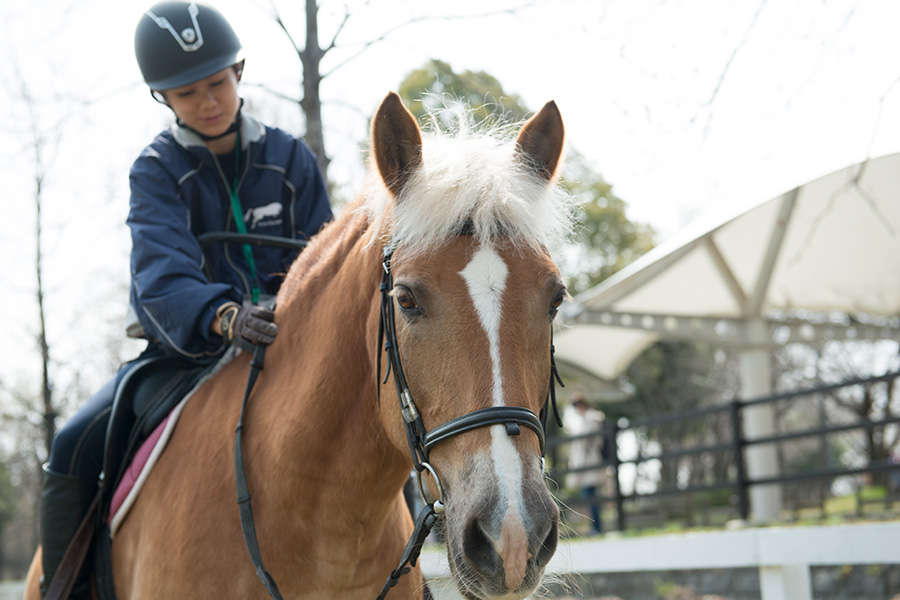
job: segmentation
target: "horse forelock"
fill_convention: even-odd
[[[518,246],[554,250],[570,237],[574,220],[574,199],[556,182],[549,183],[532,169],[515,150],[514,141],[501,138],[501,132],[474,132],[465,129],[453,134],[439,132],[423,134],[423,164],[410,178],[398,197],[394,198],[373,168],[366,187],[364,208],[373,222],[372,239],[403,246],[406,257],[420,255],[440,247],[451,237],[464,231],[485,242],[500,236]]]

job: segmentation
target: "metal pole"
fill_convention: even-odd
[[[620,532],[625,531],[626,525],[626,521],[624,509],[624,498],[621,491],[621,487],[619,477],[619,469],[620,463],[618,455],[618,442],[617,438],[619,430],[618,422],[614,422],[610,427],[611,431],[610,433],[612,442],[611,455],[617,519],[617,527]]]
[[[741,422],[741,414],[742,404],[740,400],[734,399],[731,404],[731,419],[733,438],[733,445],[734,459],[737,473],[736,490],[738,497],[738,505],[740,517],[746,522],[749,518],[748,486],[743,454],[744,446],[744,440]]]
[[[754,480],[766,478],[777,477],[779,473],[775,443],[747,445],[744,453],[750,486],[749,493],[753,521],[757,523],[765,523],[773,521],[779,517],[783,503],[780,484],[753,485]],[[741,388],[742,399],[746,400],[770,395],[772,391],[769,351],[762,349],[750,349],[742,352],[740,358]],[[757,439],[774,435],[776,430],[774,408],[771,402],[763,405],[744,407],[743,418],[744,443],[748,444]]]

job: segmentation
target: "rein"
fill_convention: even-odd
[[[443,487],[437,473],[427,460],[432,447],[453,437],[476,429],[504,424],[508,436],[520,435],[522,426],[532,430],[538,437],[542,459],[544,455],[546,422],[551,407],[558,425],[562,427],[557,402],[555,385],[564,386],[555,363],[551,324],[550,362],[551,372],[547,398],[539,416],[524,407],[490,407],[472,411],[427,431],[410,392],[400,358],[393,299],[389,296],[393,288],[393,276],[391,270],[393,247],[390,243],[384,252],[382,280],[380,286],[381,302],[377,358],[377,375],[379,384],[384,384],[393,373],[410,452],[416,472],[419,491],[426,504],[417,517],[413,533],[404,550],[398,567],[391,572],[376,600],[384,600],[390,590],[398,584],[401,577],[415,567],[425,540],[439,518],[445,511]],[[244,417],[251,392],[262,369],[265,355],[265,346],[257,346],[253,355],[236,432],[235,451],[235,473],[238,503],[244,540],[256,573],[271,598],[279,600],[283,598],[273,577],[264,567],[254,523],[241,443]],[[437,498],[430,500],[422,477],[427,474],[433,480],[437,491]],[[381,380],[381,345],[388,356],[387,372]],[[381,385],[377,385],[379,403]]]
[[[250,500],[251,496],[249,491],[243,459],[242,442],[243,422],[249,398],[256,381],[263,368],[266,345],[257,345],[250,363],[250,370],[244,395],[238,424],[236,428],[235,451],[235,474],[238,503],[244,540],[257,575],[266,589],[270,597],[276,600],[284,600],[273,577],[264,567],[258,542]]]

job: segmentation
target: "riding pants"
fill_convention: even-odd
[[[117,374],[114,378],[101,387],[57,433],[53,440],[49,460],[49,469],[54,472],[84,479],[97,480],[103,467],[103,452],[105,436],[117,384],[121,374]]]
[[[56,434],[52,443],[48,467],[53,472],[83,479],[97,480],[103,468],[103,452],[108,423],[118,383],[133,363],[128,363],[81,407]],[[158,345],[150,344],[137,360],[164,354]]]

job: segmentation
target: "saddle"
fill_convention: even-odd
[[[111,563],[111,540],[109,518],[114,494],[138,448],[167,417],[174,407],[215,367],[216,363],[199,363],[178,357],[150,355],[138,359],[127,367],[118,382],[106,435],[103,473],[97,496],[82,524],[68,548],[46,597],[68,598],[68,590],[85,561],[89,561],[94,574],[95,589],[99,600],[115,600]],[[60,590],[55,597],[53,591]]]
[[[137,360],[123,375],[118,385],[107,429],[104,456],[104,479],[102,487],[105,493],[104,504],[108,504],[115,487],[119,483],[130,460],[142,441],[146,439],[188,392],[192,390],[205,374],[215,366],[214,362],[202,364],[179,357],[165,356],[155,356]]]

